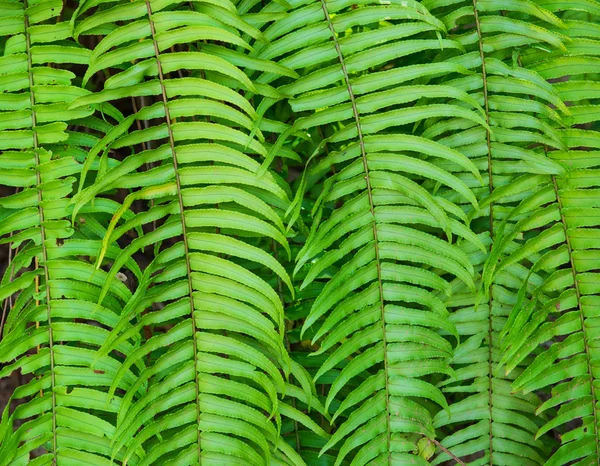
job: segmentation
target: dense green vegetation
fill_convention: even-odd
[[[0,465],[383,466],[461,464],[503,466],[600,466],[600,132],[600,1],[585,0],[0,0],[0,245],[5,253],[0,289],[0,380],[18,373],[20,381],[0,414]]]

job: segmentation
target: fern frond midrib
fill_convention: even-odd
[[[29,31],[29,18],[27,14],[28,0],[24,0],[23,6],[24,10],[25,43],[26,47],[28,80],[30,100],[32,125],[33,150],[34,154],[36,169],[37,201],[40,226],[40,234],[45,287],[45,294],[47,317],[48,339],[50,362],[51,395],[52,411],[52,464],[57,464],[57,430],[56,409],[57,405],[55,388],[56,384],[55,363],[54,358],[52,322],[52,311],[50,301],[50,289],[48,265],[48,256],[45,242],[46,240],[45,221],[42,203],[43,198],[41,186],[42,182],[40,168],[39,144],[37,132],[37,121],[35,107],[35,103],[33,69],[31,50],[31,39]],[[36,291],[38,291],[39,283],[39,276],[35,280]],[[39,267],[37,255],[35,258],[35,269]]]
[[[489,419],[488,435],[489,437],[489,463],[493,465],[493,425],[492,427],[493,417],[493,323],[492,317],[493,315],[493,287],[491,283],[487,291],[488,299],[488,397]],[[491,127],[490,122],[490,113],[488,93],[487,71],[486,67],[483,40],[477,5],[477,0],[473,0],[473,6],[474,18],[477,31],[482,73],[484,105],[486,123]],[[491,138],[491,133],[489,129],[486,129],[487,154],[488,160],[488,185],[490,196],[494,190],[492,161]],[[489,204],[489,231],[492,242],[494,238],[494,225],[493,202]]]
[[[327,8],[326,0],[321,0],[321,4],[325,18],[331,33],[331,38],[334,44],[349,96],[355,121],[365,176],[366,187],[369,201],[369,206],[372,219],[373,243],[375,250],[375,257],[380,300],[381,319],[385,381],[387,437],[388,452],[387,457],[388,461],[391,465],[391,439],[390,396],[388,370],[386,329],[385,322],[385,314],[383,284],[380,255],[373,197],[365,146],[361,125],[360,116],[357,107],[356,101],[342,52],[336,36],[336,32]]]
[[[598,417],[596,390],[594,386],[594,382],[593,369],[591,363],[591,358],[589,347],[589,338],[586,330],[585,317],[581,301],[581,294],[579,286],[575,261],[573,255],[573,251],[568,231],[568,227],[564,213],[563,204],[560,195],[556,178],[553,174],[551,177],[554,190],[560,214],[561,222],[564,232],[569,258],[569,263],[572,273],[574,283],[573,285],[577,300],[577,307],[579,314],[581,326],[588,373],[589,377],[590,389],[592,400],[592,407],[596,456],[598,462],[600,462],[600,452],[598,422]]]
[[[196,413],[198,426],[199,426],[201,417],[200,408],[198,370],[196,333],[197,332],[194,314],[193,286],[192,279],[192,270],[190,262],[189,249],[184,212],[184,208],[175,144],[172,128],[167,96],[164,81],[164,76],[160,59],[159,47],[155,37],[156,35],[155,27],[152,17],[152,9],[149,0],[145,0],[151,32],[151,39],[153,43],[157,65],[158,76],[161,89],[161,93],[165,114],[165,119],[168,131],[169,144],[171,150],[177,193],[179,207],[187,275],[190,304],[190,314],[192,329],[192,339],[194,358],[194,375],[196,402]],[[197,428],[197,435],[198,461],[202,465],[201,433],[201,429]]]
[[[295,449],[299,454],[301,451],[301,443],[299,425],[298,421],[294,419],[293,425]],[[277,293],[282,303],[285,316],[285,310],[286,302],[284,298],[283,282],[279,276],[277,276]],[[274,258],[279,261],[278,243],[273,239],[271,242],[271,246]],[[288,354],[291,354],[291,346],[288,334],[284,333],[284,344]],[[296,397],[291,397],[292,408],[297,409]],[[293,379],[290,375],[290,383]]]

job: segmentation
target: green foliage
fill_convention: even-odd
[[[1,408],[0,465],[149,465],[356,466],[448,464],[550,466],[600,464],[598,317],[600,308],[600,79],[600,2],[555,0],[2,0],[0,6],[0,243],[9,254],[0,283],[0,379],[18,373],[21,381]]]

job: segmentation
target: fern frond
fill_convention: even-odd
[[[437,60],[460,64],[477,73],[467,77],[441,80],[442,84],[464,90],[484,108],[489,129],[477,127],[465,119],[433,120],[426,129],[428,135],[466,155],[481,169],[485,184],[480,188],[472,174],[464,173],[459,176],[474,192],[480,202],[480,210],[474,210],[465,202],[460,203],[471,222],[471,228],[485,240],[488,252],[496,242],[498,225],[519,198],[510,188],[521,173],[526,183],[535,183],[544,173],[561,174],[562,168],[547,158],[539,144],[562,148],[561,136],[554,127],[568,111],[557,93],[539,74],[518,65],[514,55],[540,45],[562,49],[569,38],[555,32],[564,25],[558,17],[532,2],[450,1],[425,0],[424,4],[440,17],[455,39],[466,48],[462,55],[451,50],[440,53]],[[458,290],[448,301],[448,306],[456,310],[450,315],[461,337],[452,366],[457,374],[442,383],[443,390],[454,400],[448,411],[440,411],[435,418],[435,425],[450,434],[441,441],[444,446],[470,464],[543,464],[548,448],[543,442],[534,440],[532,433],[537,430],[536,419],[532,416],[537,400],[534,395],[520,398],[513,395],[510,388],[511,379],[502,374],[498,365],[501,357],[500,335],[509,307],[515,302],[523,269],[510,268],[491,281],[485,273],[483,265],[489,256],[470,250],[477,276],[477,293]],[[439,195],[458,202],[455,194],[443,189]],[[436,465],[451,458],[443,453],[435,461]]]
[[[598,422],[596,408],[594,309],[599,295],[595,236],[598,236],[597,180],[593,177],[599,163],[594,155],[599,146],[597,131],[572,127],[561,132],[561,137],[567,146],[566,150],[548,152],[549,157],[564,166],[567,175],[546,177],[536,185],[528,188],[527,195],[507,218],[502,240],[497,246],[500,261],[491,264],[498,272],[513,263],[524,263],[530,270],[511,315],[505,334],[503,361],[508,372],[541,345],[547,347],[514,382],[513,388],[526,393],[536,390],[551,390],[551,397],[537,408],[537,413],[551,413],[552,417],[538,430],[538,436],[552,429],[561,430],[561,446],[545,464],[562,465],[578,461],[582,463],[598,462]],[[573,110],[567,121],[572,125],[598,121],[594,108],[594,84],[590,82],[590,92],[585,94],[574,90],[582,87],[587,72],[593,71],[594,58],[589,55],[585,35],[576,28],[568,33],[572,40],[565,54],[540,55],[534,52],[523,57],[547,79],[562,78],[554,87]],[[566,25],[573,25],[572,18],[580,19],[599,13],[600,2],[585,2],[579,5],[551,3],[547,6],[554,11],[567,10],[563,15]],[[565,65],[561,72],[553,68],[559,63]]]
[[[69,102],[90,92],[74,84],[75,74],[69,69],[88,63],[90,52],[72,41],[68,23],[59,20],[63,7],[62,1],[25,1],[2,3],[4,51],[0,73],[0,109],[1,184],[15,189],[14,194],[0,198],[1,242],[15,248],[15,254],[0,283],[0,298],[3,302],[2,335],[0,346],[1,378],[18,371],[30,379],[14,391],[10,399],[20,404],[11,412],[9,402],[4,410],[0,427],[0,465],[29,463],[35,450],[38,464],[58,464],[78,459],[98,463],[111,456],[110,443],[114,429],[115,413],[120,402],[119,396],[110,403],[105,391],[120,366],[119,361],[109,356],[96,360],[96,351],[118,320],[118,313],[132,294],[121,281],[110,285],[104,307],[96,305],[107,272],[97,270],[84,258],[100,254],[102,231],[76,232],[69,220],[72,212],[69,201],[88,148],[111,126],[94,115],[98,107],[90,105],[71,110]],[[82,210],[82,218],[91,214],[98,218],[116,212],[119,204],[109,200]],[[127,389],[136,378],[127,370],[120,387]],[[129,260],[125,266],[140,275],[138,265]],[[119,112],[106,106],[107,114],[119,119]],[[113,259],[118,249],[112,245],[106,252]]]
[[[455,235],[479,244],[479,240],[464,226],[462,211],[453,204],[435,196],[434,189],[425,189],[428,181],[447,186],[468,202],[478,205],[470,189],[451,170],[439,169],[438,161],[449,162],[478,177],[478,169],[462,154],[420,135],[410,135],[403,127],[432,118],[462,117],[485,129],[482,108],[464,92],[447,86],[419,85],[413,80],[454,71],[468,73],[462,65],[428,64],[412,57],[414,64],[403,67],[397,59],[440,48],[463,49],[457,42],[437,39],[431,32],[446,32],[442,23],[416,2],[391,2],[388,6],[373,2],[323,2],[319,5],[293,2],[297,8],[263,32],[270,44],[256,50],[257,57],[272,58],[297,71],[301,78],[277,88],[289,96],[292,110],[309,112],[295,121],[293,129],[311,131],[321,125],[327,132],[318,149],[327,153],[309,172],[310,183],[315,183],[335,166],[335,174],[326,178],[313,211],[314,219],[306,244],[297,256],[296,273],[307,263],[313,263],[300,288],[305,288],[325,274],[327,278],[305,321],[303,333],[319,322],[318,331],[311,331],[312,342],[321,341],[317,354],[328,354],[315,376],[317,380],[352,356],[351,362],[343,364],[329,391],[326,407],[340,399],[334,418],[343,420],[322,453],[339,444],[336,466],[350,456],[354,465],[408,461],[426,464],[416,444],[422,436],[435,437],[430,411],[436,405],[447,408],[443,394],[430,382],[432,374],[447,372],[447,364],[452,356],[452,344],[436,332],[441,328],[456,335],[443,303],[430,291],[450,289],[444,275],[452,274],[473,288],[472,267],[466,255],[447,240]],[[449,103],[414,104],[422,93],[433,99],[457,99]],[[280,12],[284,8],[270,3],[264,11]]]
[[[126,370],[136,363],[145,365],[134,387],[125,396],[119,410],[114,452],[124,451],[126,460],[143,448],[141,463],[168,462],[263,465],[272,460],[301,464],[301,458],[279,437],[280,417],[278,396],[286,391],[283,373],[290,372],[290,359],[283,344],[283,306],[275,289],[253,270],[258,265],[275,274],[294,293],[286,269],[260,246],[274,240],[290,253],[281,218],[289,202],[289,188],[273,171],[260,172],[260,158],[268,155],[260,127],[253,133],[257,113],[247,97],[237,91],[260,92],[236,64],[250,61],[242,50],[252,48],[241,36],[242,32],[262,36],[227,5],[202,3],[192,10],[176,1],[137,1],[100,10],[76,24],[76,34],[129,17],[131,24],[115,27],[95,49],[86,78],[99,71],[116,68],[99,93],[75,101],[74,107],[126,98],[148,97],[153,102],[127,117],[93,148],[88,163],[94,155],[131,147],[133,152],[74,198],[76,211],[107,190],[125,187],[131,191],[109,225],[104,245],[113,243],[133,228],[156,222],[157,228],[133,240],[114,261],[105,290],[123,263],[144,247],[154,247],[156,255],[144,273],[117,326],[103,348],[103,354],[128,341],[134,341],[144,326],[164,326],[168,328],[127,353],[122,369],[114,379],[109,394],[115,393]],[[121,217],[136,201],[152,201],[150,208],[120,223]],[[283,407],[286,415],[301,417],[296,411]],[[151,162],[155,167],[142,173],[141,167]],[[137,120],[145,123],[140,130],[132,127]],[[148,391],[138,392],[148,382]]]
[[[553,397],[537,408],[538,414],[560,405],[559,413],[539,430],[538,435],[582,417],[583,426],[561,436],[563,445],[547,464],[565,464],[579,458],[597,458],[597,420],[595,416],[594,374],[593,311],[598,292],[597,261],[592,237],[597,234],[596,182],[585,174],[596,165],[579,167],[577,150],[551,153],[557,159],[572,167],[567,178],[552,177],[537,187],[514,211],[515,217],[520,219],[506,237],[506,242],[516,234],[528,237],[531,231],[537,233],[507,255],[497,264],[497,271],[525,260],[531,263],[530,271],[522,288],[507,328],[503,358],[508,372],[539,346],[551,340],[553,344],[537,358],[514,382],[514,389],[527,392],[552,386]],[[593,140],[585,131],[570,129],[565,135],[565,141],[574,149]],[[526,290],[527,283],[535,280],[539,280],[533,290]],[[582,388],[575,390],[575,383]],[[568,153],[568,160],[563,158]]]

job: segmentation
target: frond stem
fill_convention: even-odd
[[[337,53],[351,103],[358,136],[362,159],[371,214],[373,218],[372,224],[374,243],[381,308],[381,319],[383,339],[384,353],[385,385],[386,395],[387,427],[388,461],[391,465],[391,431],[389,401],[390,397],[388,374],[387,345],[386,337],[385,316],[383,284],[380,255],[378,240],[377,227],[375,219],[374,203],[365,146],[358,109],[349,76],[339,42],[336,37],[336,33],[327,8],[326,0],[321,0],[321,5],[330,30],[332,39]]]
[[[180,211],[180,217],[182,228],[182,233],[186,266],[190,304],[190,310],[192,329],[192,337],[195,365],[194,363],[195,378],[196,410],[198,427],[197,432],[198,463],[202,464],[201,453],[202,455],[201,442],[201,431],[199,427],[201,415],[200,409],[199,386],[197,364],[197,355],[196,326],[194,313],[193,288],[191,273],[191,266],[189,258],[189,247],[188,243],[184,211],[184,206],[181,191],[181,185],[173,133],[171,124],[171,120],[166,91],[162,66],[160,59],[160,52],[156,38],[156,33],[155,26],[152,19],[152,10],[149,0],[145,0],[154,48],[161,91],[170,146],[171,150],[176,182],[178,200]]]
[[[29,19],[26,11],[28,7],[28,1],[24,0],[23,8],[25,9],[24,20],[27,63],[32,124],[32,131],[34,155],[36,168],[37,199],[41,241],[42,257],[45,283],[48,335],[48,340],[50,363],[51,395],[52,413],[52,464],[56,466],[57,462],[56,449],[57,451],[57,436],[56,431],[57,427],[56,414],[56,397],[55,388],[56,384],[54,355],[53,348],[52,309],[50,301],[50,296],[49,273],[47,264],[48,260],[47,251],[45,245],[46,238],[44,213],[42,205],[43,199],[41,186],[42,182],[40,170],[40,163],[39,144],[37,132],[37,118],[35,108],[33,69],[31,50],[31,38],[29,32]]]
[[[462,460],[455,455],[448,449],[435,439],[427,437],[427,439],[431,442],[438,448],[448,455],[449,456],[458,464],[463,466],[467,465]]]
[[[474,17],[477,30],[482,71],[484,99],[485,115],[487,125],[490,127],[489,107],[487,73],[483,45],[483,41],[480,22],[477,7],[477,0],[473,0]],[[494,188],[493,175],[491,168],[492,162],[491,139],[491,132],[486,128],[486,139],[488,151],[488,174],[489,190],[491,194]],[[491,205],[490,208],[490,232],[493,232],[493,215]]]
[[[489,463],[493,465],[493,441],[492,426],[493,418],[492,414],[493,408],[493,329],[492,321],[493,311],[493,291],[491,285],[488,291],[488,386],[488,404],[490,412],[489,423]],[[475,22],[477,31],[482,73],[484,99],[485,117],[489,128],[490,126],[488,91],[487,72],[483,44],[483,40],[477,5],[477,0],[473,0],[473,9]],[[491,136],[490,130],[486,129],[486,137],[488,161],[488,183],[489,193],[492,194],[494,190],[492,163]],[[493,203],[491,202],[489,206],[489,227],[490,237],[493,242],[494,236],[494,224]]]

